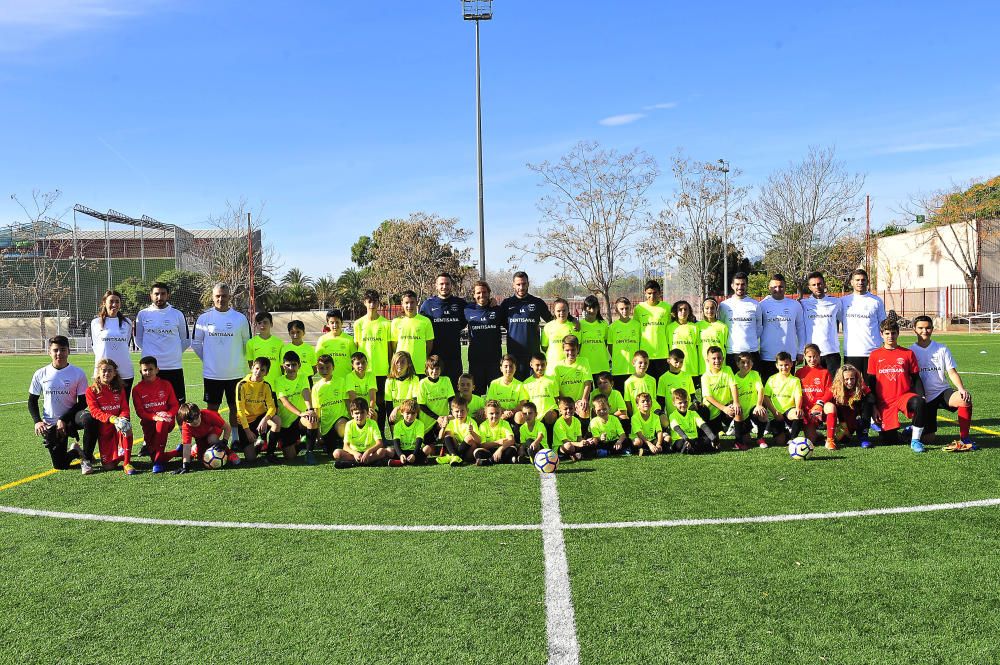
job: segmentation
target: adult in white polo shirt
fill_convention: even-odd
[[[130,345],[133,335],[133,324],[121,311],[122,296],[118,291],[108,290],[104,295],[100,304],[98,316],[93,319],[91,325],[91,335],[95,360],[95,371],[99,362],[105,358],[115,361],[127,395],[130,395],[134,377],[134,369],[131,362]]]
[[[851,273],[850,282],[853,292],[842,298],[842,318],[841,322],[844,336],[844,362],[854,365],[861,373],[863,377],[867,378],[868,357],[872,351],[882,346],[882,339],[879,326],[887,317],[883,300],[868,291],[869,278],[866,270],[858,269]]]
[[[191,346],[188,327],[184,315],[169,304],[170,288],[166,283],[158,282],[152,285],[150,293],[151,305],[137,313],[135,328],[135,340],[143,355],[156,357],[159,370],[158,376],[171,383],[176,397],[180,403],[186,402],[186,392],[182,364],[182,353]]]
[[[795,364],[801,363],[805,334],[802,309],[797,301],[785,297],[785,288],[786,280],[782,274],[776,273],[770,278],[768,286],[770,294],[759,303],[758,314],[761,323],[760,346],[761,365],[758,369],[762,382],[766,383],[768,378],[777,373],[775,362],[777,354],[783,351],[795,359]]]
[[[800,300],[803,311],[805,332],[804,344],[816,344],[820,350],[822,364],[833,378],[841,365],[840,344],[838,336],[838,325],[842,317],[842,303],[839,298],[827,295],[827,288],[823,273],[818,271],[810,273],[807,277],[807,285],[813,297]]]
[[[203,362],[203,373],[205,401],[208,409],[218,411],[224,394],[229,408],[229,419],[235,434],[237,430],[236,383],[246,375],[247,369],[244,354],[245,344],[251,338],[249,323],[245,315],[231,308],[231,289],[226,283],[218,283],[213,288],[212,295],[214,307],[201,314],[196,321],[191,348]]]
[[[734,295],[722,302],[719,309],[719,320],[726,324],[729,331],[726,353],[726,362],[735,374],[738,370],[738,353],[749,352],[753,360],[754,368],[759,371],[761,365],[759,352],[760,346],[761,324],[758,314],[759,302],[747,295],[748,277],[745,272],[737,272],[730,281]]]

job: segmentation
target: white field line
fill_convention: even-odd
[[[28,404],[27,400],[23,400],[25,401],[17,401],[4,403],[0,403],[0,407],[10,406],[15,405]]]
[[[37,517],[115,523],[147,525],[272,530],[329,531],[410,532],[544,531],[545,524],[469,525],[377,525],[355,524],[313,524],[187,520],[65,512],[0,505],[0,513]],[[972,508],[1000,506],[1000,498],[959,502],[848,511],[718,518],[703,518],[648,521],[634,521],[591,523],[560,523],[560,530],[613,529],[696,526],[805,521],[931,512]]]
[[[554,474],[541,474],[542,533],[545,569],[546,624],[550,665],[577,665],[579,661],[579,646],[577,637],[568,560],[566,555],[556,478]]]
[[[960,374],[978,375],[983,376],[1000,376],[1000,373],[975,372],[961,371]]]

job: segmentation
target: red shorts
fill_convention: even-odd
[[[912,398],[918,396],[912,392],[901,394],[890,403],[884,404],[877,404],[877,411],[881,420],[881,426],[883,430],[893,430],[900,427],[899,414],[902,413],[909,417],[913,415],[908,409],[907,402]]]

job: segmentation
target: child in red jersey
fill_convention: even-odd
[[[132,398],[135,411],[140,421],[146,446],[153,463],[152,473],[164,472],[167,461],[174,456],[174,452],[166,452],[166,444],[169,434],[175,428],[175,419],[179,405],[171,383],[158,377],[158,363],[154,356],[145,356],[139,361],[141,379],[132,390]]]
[[[838,369],[825,398],[823,407],[826,420],[826,440],[825,447],[830,450],[838,450],[838,444],[843,444],[848,435],[856,433],[863,449],[871,446],[868,435],[874,403],[874,399],[869,388],[864,382],[861,371],[850,363],[845,363]],[[838,437],[837,427],[843,425],[842,432]]]
[[[225,445],[231,435],[231,425],[214,410],[203,410],[193,403],[186,403],[179,406],[176,419],[181,426],[181,434],[183,455],[182,464],[174,473],[179,474],[194,470],[197,465],[192,464],[192,442],[194,442],[198,455],[203,455],[211,446],[221,449],[226,457],[230,458],[230,452]]]
[[[867,382],[875,397],[875,416],[881,426],[880,441],[893,441],[900,426],[899,417],[900,412],[912,419],[911,434],[911,449],[919,454],[926,451],[920,439],[923,433],[926,407],[919,364],[913,352],[898,345],[899,326],[894,319],[887,319],[881,323],[879,328],[883,338],[883,346],[871,352],[868,359]]]
[[[815,443],[817,439],[817,430],[822,426],[824,418],[824,404],[828,397],[831,381],[831,377],[828,371],[820,365],[822,357],[818,346],[814,344],[807,344],[804,349],[804,366],[796,371],[796,376],[800,379],[803,395],[803,424],[806,437]]]
[[[110,359],[102,359],[96,367],[94,382],[86,391],[86,398],[90,419],[86,426],[84,447],[85,453],[89,455],[93,449],[93,440],[97,440],[103,468],[109,470],[116,468],[123,460],[125,474],[132,475],[136,472],[131,463],[132,436],[127,394],[116,363]]]

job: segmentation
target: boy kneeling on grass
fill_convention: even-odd
[[[576,461],[583,458],[583,450],[589,447],[594,447],[594,441],[586,439],[582,434],[582,423],[574,414],[577,404],[575,398],[568,396],[560,396],[557,401],[560,415],[559,419],[554,423],[552,440],[553,446],[559,454],[568,459]]]
[[[611,413],[610,401],[606,395],[598,394],[592,401],[594,416],[591,420],[589,426],[590,433],[597,444],[597,457],[606,457],[609,453],[622,454],[627,444],[627,436],[622,425],[622,421],[615,415]]]
[[[670,416],[669,424],[672,436],[671,448],[676,452],[687,454],[695,454],[707,452],[717,452],[719,448],[719,440],[717,436],[694,409],[689,409],[689,394],[684,388],[677,388],[672,391],[673,411]]]
[[[652,398],[649,392],[642,392],[635,395],[636,411],[631,420],[631,432],[633,447],[638,450],[639,456],[659,454],[664,451],[664,434],[659,416],[652,412]],[[625,454],[632,454],[626,450]]]
[[[521,411],[524,422],[519,426],[520,441],[518,453],[520,462],[529,462],[542,448],[549,449],[548,431],[545,423],[538,419],[538,411],[534,402],[528,401],[522,405]]]
[[[266,380],[270,369],[270,360],[266,357],[262,356],[254,359],[250,373],[236,384],[236,403],[239,428],[238,434],[240,446],[243,448],[245,461],[252,462],[257,458],[258,453],[267,451],[268,435],[277,433],[281,428],[280,421],[277,415],[277,402],[272,388]]]
[[[145,443],[153,463],[152,473],[161,473],[165,470],[167,461],[176,455],[173,451],[168,453],[165,449],[169,434],[175,427],[175,417],[180,406],[170,382],[158,377],[158,363],[154,356],[145,356],[140,361],[140,372],[141,380],[133,387],[132,396],[135,414],[139,417]]]
[[[803,413],[802,409],[803,397],[800,379],[792,374],[793,362],[791,355],[785,351],[777,352],[775,362],[778,372],[767,379],[764,390],[764,405],[772,416],[769,426],[775,444],[781,446],[786,444],[788,440],[796,438],[801,431]],[[767,447],[764,443],[760,447]]]
[[[333,454],[336,469],[348,468],[358,465],[372,465],[385,464],[392,456],[392,451],[385,447],[375,420],[369,418],[369,405],[366,399],[358,397],[351,400],[349,408],[352,419],[345,428],[342,448],[334,449]]]

